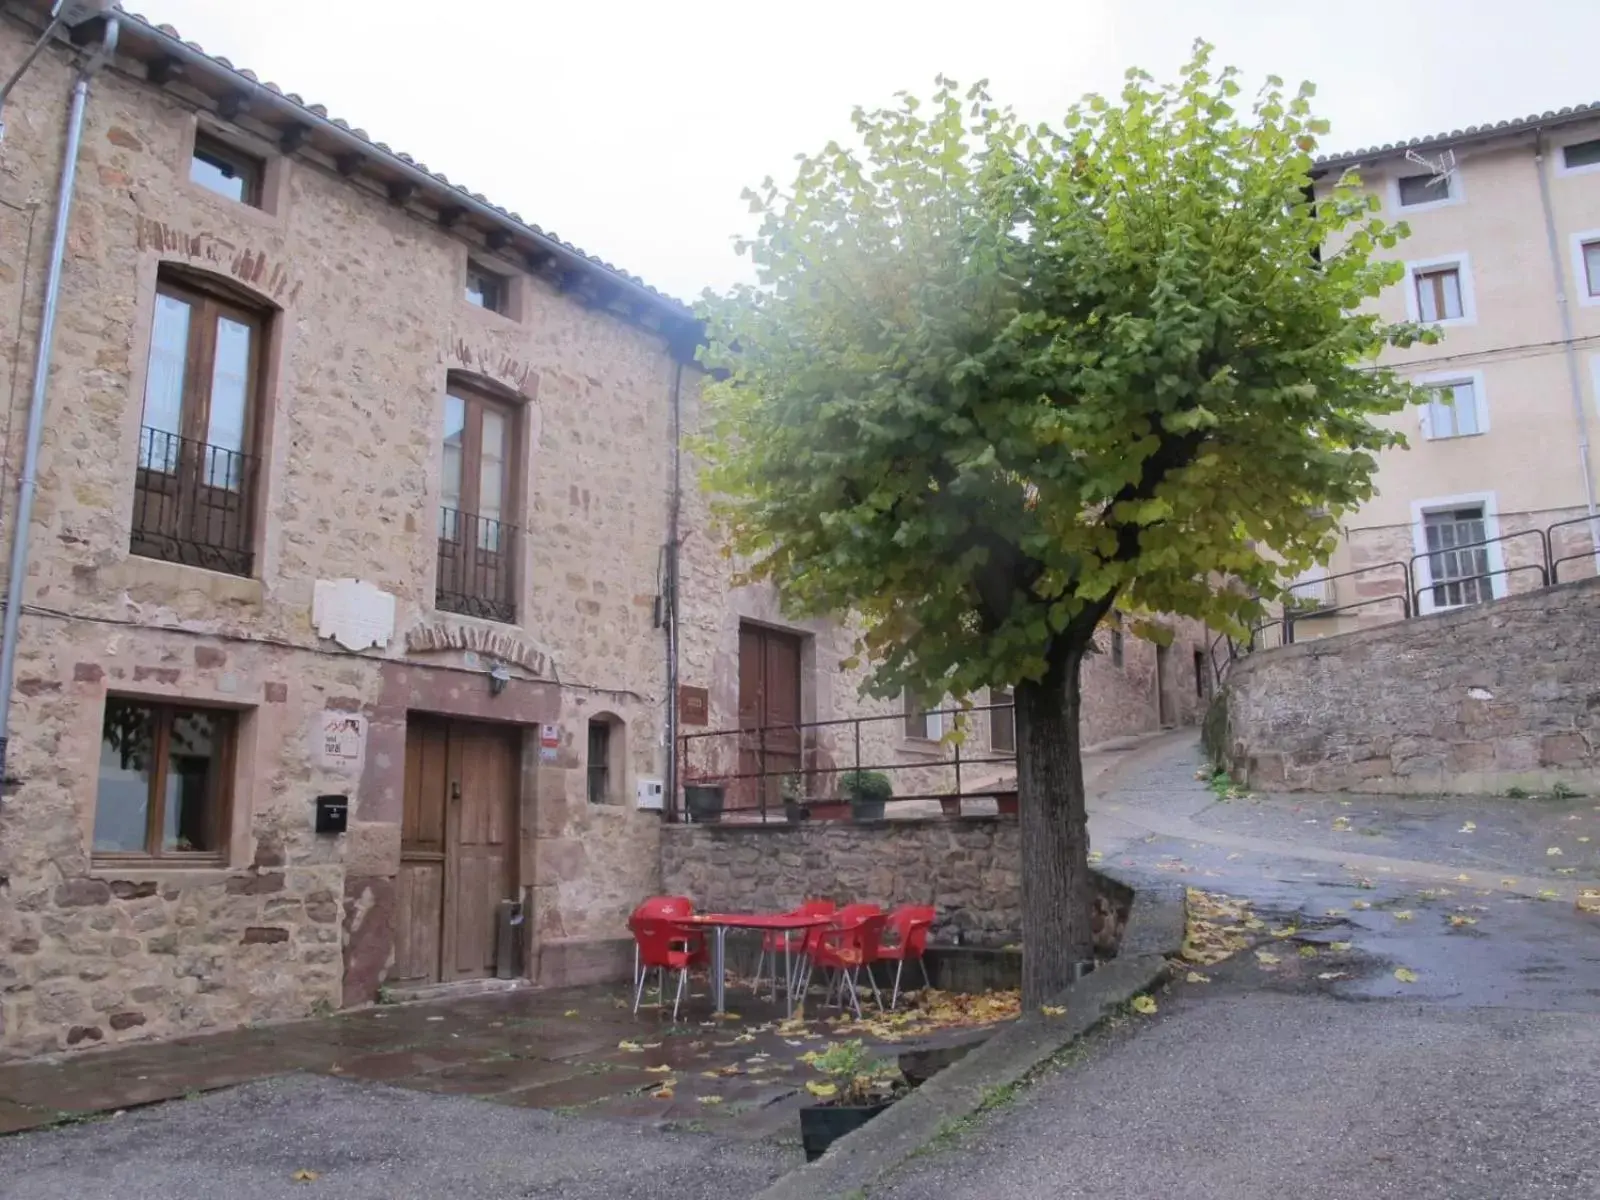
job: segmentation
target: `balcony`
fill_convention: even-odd
[[[514,561],[521,530],[513,525],[449,508],[440,508],[436,596],[436,609],[511,624],[516,618],[514,587]]]
[[[185,438],[147,426],[141,430],[129,551],[135,555],[248,577],[253,569],[252,520],[259,461],[255,456]]]

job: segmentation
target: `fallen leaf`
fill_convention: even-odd
[[[1097,864],[1103,861],[1103,852],[1098,850],[1089,852],[1087,861],[1091,864]]]
[[[1318,973],[1317,978],[1325,981],[1341,979],[1348,977],[1348,972],[1342,971],[1329,971]]]
[[[618,1049],[628,1052],[639,1052],[644,1048],[638,1043],[627,1039],[618,1042]]]
[[[1243,855],[1244,854],[1237,852],[1226,855],[1226,861],[1236,861],[1242,859]]]
[[[1370,879],[1366,878],[1362,878],[1358,880],[1358,887],[1367,890],[1375,890],[1376,884]]]
[[[1266,965],[1273,965],[1279,963],[1281,960],[1279,956],[1263,950],[1256,950],[1255,954],[1259,962]]]
[[[1460,874],[1454,878],[1458,882],[1467,883],[1471,881],[1470,876],[1466,874]]]
[[[1331,825],[1331,829],[1336,832],[1347,832],[1351,830],[1350,818],[1341,815],[1334,820]]]
[[[1370,902],[1361,900],[1357,900],[1350,905],[1353,910],[1358,910],[1365,911],[1371,908]]]
[[[1189,971],[1186,976],[1186,982],[1193,984],[1198,983],[1206,983],[1210,982],[1209,977],[1197,971]]]
[[[663,1064],[644,1068],[646,1072],[654,1074],[670,1074],[673,1069],[670,1065]]]
[[[1335,918],[1344,916],[1344,910],[1335,908],[1325,910],[1325,916]]]
[[[1394,976],[1397,980],[1403,983],[1414,983],[1418,981],[1418,975],[1409,968],[1401,967],[1395,969]]]
[[[675,1097],[675,1091],[670,1081],[649,1093],[652,1098],[660,1100],[669,1100]]]
[[[1563,875],[1571,875],[1576,873],[1577,868],[1556,868],[1555,873]]]
[[[1313,958],[1318,955],[1318,951],[1316,947],[1306,943],[1299,948],[1299,955],[1304,958]]]
[[[1397,921],[1408,921],[1413,919],[1414,915],[1410,910],[1399,910],[1392,913],[1393,918]]]
[[[576,1017],[580,1015],[580,1010],[576,1009],[569,1010],[566,1010],[563,1015],[565,1017]]]
[[[1156,1001],[1146,993],[1133,997],[1131,1006],[1135,1012],[1147,1015],[1155,1013],[1157,1009]]]
[[[1537,894],[1538,900],[1546,901],[1558,898],[1559,892],[1553,889],[1541,889]]]
[[[741,1015],[736,1012],[726,1011],[717,1015],[721,1020],[741,1020]]]
[[[294,1171],[290,1177],[292,1182],[299,1183],[308,1183],[313,1182],[319,1178],[319,1173],[313,1170],[302,1168]]]
[[[1460,915],[1451,915],[1449,918],[1449,924],[1453,927],[1476,925],[1476,919]]]
[[[1347,952],[1352,949],[1352,942],[1348,941],[1337,941],[1329,944],[1329,949],[1335,952],[1340,953]]]
[[[1057,1017],[1065,1014],[1067,1010],[1064,1006],[1059,1006],[1045,1005],[1041,1007],[1041,1011],[1045,1016],[1052,1017]]]
[[[718,1105],[724,1103],[724,1098],[717,1095],[707,1095],[699,1097],[699,1102],[704,1105]]]
[[[808,1081],[805,1086],[807,1091],[814,1096],[825,1099],[837,1095],[837,1088],[835,1084],[813,1081]]]
[[[1591,840],[1589,836],[1579,836],[1576,840],[1581,843],[1587,843]]]
[[[1476,827],[1475,823],[1471,821],[1466,821],[1463,826],[1457,831],[1461,833],[1471,833],[1475,831]]]
[[[1561,856],[1563,853],[1562,849],[1558,846],[1553,846],[1548,848],[1546,852],[1547,856]]]
[[[1514,878],[1503,878],[1500,882],[1501,886],[1507,888],[1515,886],[1518,881]]]

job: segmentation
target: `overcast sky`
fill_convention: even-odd
[[[632,0],[125,0],[125,5],[344,119],[542,227],[684,299],[745,276],[730,239],[749,222],[737,194],[769,173],[786,179],[795,154],[847,135],[850,107],[886,103],[901,88],[926,94],[939,71],[966,83],[987,76],[996,98],[1031,119],[1058,117],[1084,91],[1114,91],[1128,64],[1170,78],[1198,35],[1218,45],[1217,57],[1250,73],[1316,81],[1322,113],[1334,123],[1325,150],[1349,149],[1600,99],[1600,5],[1591,0],[1392,0],[1371,6],[1273,0],[860,0],[642,2]]]

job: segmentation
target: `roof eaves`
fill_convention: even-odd
[[[1312,171],[1315,176],[1380,159],[1399,156],[1409,150],[1424,151],[1480,142],[1533,131],[1600,119],[1600,101],[1488,124],[1478,125],[1403,141],[1322,156],[1314,160]]]
[[[217,81],[286,107],[310,126],[373,157],[411,182],[445,193],[440,199],[469,209],[493,223],[499,224],[508,235],[521,237],[569,265],[599,274],[666,318],[679,322],[694,320],[693,309],[633,275],[547,231],[427,167],[409,155],[372,139],[365,130],[329,115],[325,106],[309,103],[296,93],[285,93],[276,83],[261,81],[253,71],[234,66],[228,59],[207,54],[198,44],[186,40],[170,25],[159,25],[138,14],[122,12],[119,19],[135,24],[137,32],[168,56],[214,74]]]

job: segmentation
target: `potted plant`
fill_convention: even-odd
[[[837,1140],[862,1125],[881,1112],[908,1088],[897,1066],[891,1062],[870,1060],[862,1041],[858,1039],[834,1044],[824,1053],[810,1053],[801,1057],[825,1077],[822,1081],[808,1082],[807,1091],[818,1099],[818,1103],[803,1106],[800,1111],[801,1136],[807,1162],[815,1161]]]
[[[685,806],[690,820],[697,823],[719,821],[723,808],[723,788],[719,785],[686,785],[684,789]]]
[[[843,775],[840,782],[840,792],[850,800],[852,818],[857,821],[878,820],[884,817],[885,801],[893,796],[892,784],[887,775],[881,772],[854,770]]]
[[[803,786],[800,776],[791,773],[780,777],[780,793],[786,820],[791,823],[797,823],[807,818],[808,814],[804,802]]]

